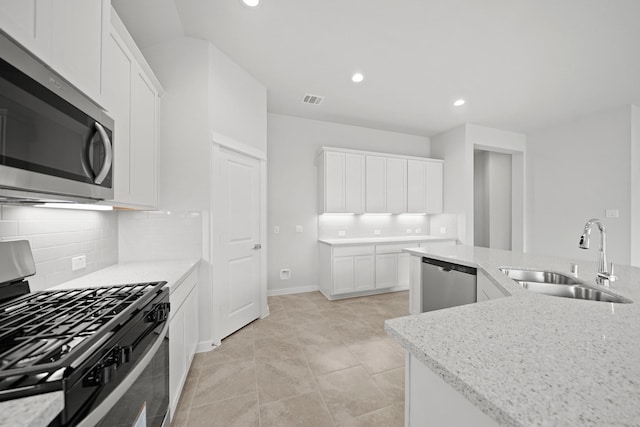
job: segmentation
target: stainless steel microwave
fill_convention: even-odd
[[[90,202],[113,198],[113,120],[97,105],[86,96],[14,42],[0,31],[0,203],[28,203],[48,201],[77,201]]]

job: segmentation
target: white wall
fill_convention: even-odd
[[[487,152],[480,150],[474,150],[474,241],[474,246],[490,247],[490,228],[488,225],[489,207],[489,203],[487,202],[488,194],[486,190],[488,186],[488,179],[486,179],[487,167],[486,168],[487,158]]]
[[[487,164],[486,171],[488,180],[489,224],[490,233],[489,238],[489,248],[510,250],[512,242],[512,168],[511,155],[502,153],[491,152],[487,152]]]
[[[31,246],[36,267],[36,275],[28,279],[32,291],[42,290],[90,273],[114,264],[118,261],[118,225],[116,212],[85,211],[12,206],[0,206],[0,241],[19,240],[28,240]],[[71,272],[71,257],[86,255],[87,268]]]
[[[463,125],[432,137],[431,142],[431,157],[445,160],[444,169],[444,202],[443,211],[448,214],[454,214],[458,216],[458,239],[464,244],[473,244],[473,147],[467,142],[466,131],[466,126]]]
[[[318,244],[317,169],[315,165],[316,157],[321,146],[328,146],[421,156],[430,156],[429,138],[332,123],[274,114],[268,114],[268,258],[268,287],[269,291],[313,287],[318,287]],[[291,268],[291,280],[280,281],[279,271],[284,268]],[[280,234],[274,236],[272,228],[276,225],[280,227]],[[302,225],[304,233],[295,233],[295,225]]]
[[[529,252],[592,260],[597,260],[598,238],[590,251],[578,249],[578,240],[586,220],[595,217],[602,219],[607,227],[608,258],[615,263],[630,264],[631,184],[631,108],[627,106],[585,117],[528,135],[527,143],[528,197],[529,224],[527,235]],[[605,218],[605,209],[619,209],[619,218]]]
[[[240,67],[214,46],[209,44],[210,71],[209,76],[209,113],[210,129],[218,133],[246,144],[266,153],[267,149],[267,91],[265,86]]]
[[[630,238],[631,242],[630,255],[630,264],[634,266],[640,267],[640,107],[633,105],[631,107],[631,154],[630,158],[631,178],[631,192],[630,196],[631,209]]]

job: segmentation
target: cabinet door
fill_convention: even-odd
[[[196,350],[198,339],[198,289],[197,284],[191,291],[184,304],[185,318],[185,329],[184,333],[185,349],[185,356],[186,370],[188,371],[190,363]]]
[[[143,73],[140,68],[136,67],[132,82],[131,107],[131,132],[130,155],[130,199],[132,203],[147,206],[156,206],[156,192],[156,107],[158,98],[156,90]]]
[[[426,213],[427,211],[426,199],[427,195],[426,186],[426,167],[427,163],[423,161],[412,160],[408,160],[407,165],[407,212],[412,213]]]
[[[386,158],[386,212],[398,214],[407,212],[407,160],[394,158]]]
[[[374,260],[373,255],[362,255],[354,257],[354,287],[356,291],[375,289],[374,268]]]
[[[350,256],[346,257],[333,257],[333,290],[334,294],[338,294],[350,292],[354,290],[354,256]]]
[[[183,380],[187,372],[185,353],[184,331],[185,327],[185,311],[182,306],[173,316],[169,328],[169,393],[171,413],[174,413],[179,399],[179,392],[182,386]]]
[[[386,205],[386,190],[387,186],[386,171],[386,158],[378,156],[366,156],[366,212],[375,213],[388,213]]]
[[[115,122],[114,133],[114,199],[123,202],[129,202],[130,162],[130,110],[131,78],[134,66],[131,54],[121,39],[115,32],[111,32],[105,48],[105,64],[103,84],[105,94],[104,99],[106,109]]]
[[[393,287],[397,285],[398,273],[398,269],[397,254],[382,254],[380,255],[376,255],[375,266],[375,275],[376,289]]]
[[[24,47],[46,63],[50,63],[51,47],[51,10],[52,4],[51,0],[0,0],[0,28]]]
[[[324,154],[324,212],[331,212],[338,213],[345,212],[345,153],[326,152]]]
[[[110,0],[55,0],[52,7],[51,46],[51,66],[78,88],[95,100],[101,101],[101,69],[103,61],[103,41],[108,39],[110,8]]]
[[[345,154],[345,212],[354,213],[365,213],[365,156],[358,154],[350,154]]]
[[[437,214],[442,213],[443,209],[443,163],[437,162],[426,162],[426,213],[433,214]]]

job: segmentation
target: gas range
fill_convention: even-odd
[[[132,402],[126,395],[133,382],[148,380],[154,394],[130,408],[129,418],[144,414],[148,419],[147,425],[162,425],[168,406],[168,291],[165,287],[166,282],[141,283],[92,288],[42,291],[25,294],[24,277],[17,277],[0,283],[0,297],[5,299],[0,305],[0,401],[58,390],[64,391],[65,408],[52,425],[113,425],[109,417],[121,418],[125,410],[115,403],[121,398]],[[152,365],[159,365],[161,369],[152,370]],[[20,288],[21,297],[16,295],[16,288]],[[7,251],[4,243],[0,251]]]

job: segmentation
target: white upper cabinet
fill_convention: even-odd
[[[363,213],[365,196],[364,169],[365,171],[364,155],[340,152],[324,151],[319,168],[319,198],[320,213]]]
[[[431,214],[442,213],[443,163],[439,161],[408,160],[407,165],[407,212],[412,213],[427,213]]]
[[[51,54],[51,50],[52,0],[0,0],[0,27],[8,34],[24,47],[45,62],[50,64]]]
[[[110,12],[110,0],[0,0],[0,27],[10,36],[67,80],[99,104],[102,104],[102,68],[105,43],[108,35]]]
[[[384,213],[388,212],[386,203],[387,191],[386,158],[379,156],[372,156],[366,155],[366,212],[373,213]]]
[[[357,154],[345,153],[345,212],[360,214],[365,212],[365,156],[361,154]]]
[[[335,148],[324,147],[319,157],[319,213],[389,213],[393,214],[414,213],[442,213],[442,184],[443,160],[377,153]]]
[[[112,205],[139,208],[155,208],[157,204],[157,139],[159,96],[157,87],[144,69],[142,54],[136,54],[137,48],[130,36],[113,10],[113,24],[106,46],[106,59],[103,70],[103,86],[105,90],[104,102],[108,112],[115,119],[114,154],[114,200],[106,202]]]
[[[391,158],[386,158],[386,212],[394,214],[407,213],[407,159]]]

